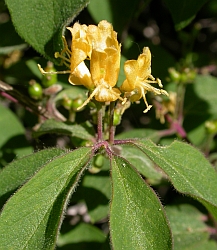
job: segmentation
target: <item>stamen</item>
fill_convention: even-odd
[[[64,36],[62,36],[63,41],[64,45],[64,49],[68,57],[70,57],[72,53],[71,52],[68,47],[67,41],[66,40]]]
[[[158,78],[156,78],[156,80],[160,88],[161,87],[162,89],[163,86],[161,80]]]
[[[43,75],[47,75],[60,74],[67,74],[72,72],[68,70],[69,71],[65,71],[53,72],[49,72],[43,71],[45,70],[41,67],[42,66],[38,64],[38,67],[40,71]]]
[[[94,90],[85,102],[79,107],[78,106],[77,110],[83,109],[82,108],[87,105],[96,94],[98,92],[99,86],[94,89]]]
[[[145,94],[144,90],[141,86],[140,89],[142,93],[143,99],[147,108],[143,111],[143,113],[147,113],[151,108],[153,105],[148,105],[148,104]]]
[[[54,58],[59,58],[63,59],[63,60],[68,62],[71,63],[70,59],[64,56],[58,52],[55,52],[54,56],[56,57]]]

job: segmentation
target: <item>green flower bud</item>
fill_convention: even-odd
[[[113,123],[114,126],[116,126],[120,124],[121,122],[121,115],[118,111],[117,113],[117,110],[114,110]]]

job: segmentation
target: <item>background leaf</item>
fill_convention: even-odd
[[[68,24],[87,4],[90,0],[34,0],[30,1],[26,0],[19,0],[15,1],[11,0],[5,0],[11,15],[13,23],[17,31],[22,38],[27,42],[37,51],[43,55],[48,59],[54,62],[58,62],[54,57],[54,53],[61,50],[63,46],[61,38],[64,32],[64,26]]]
[[[109,212],[109,202],[111,195],[111,185],[108,160],[104,159],[105,164],[99,172],[95,174],[87,173],[84,177],[82,183],[82,193],[86,204],[88,209],[88,213],[90,217],[91,223],[95,223],[107,217]]]
[[[83,139],[88,140],[94,139],[93,138],[93,136],[81,125],[76,125],[78,124],[72,125],[74,124],[69,124],[57,121],[52,119],[49,119],[45,121],[36,132],[33,133],[34,137],[38,137],[42,135],[50,133],[51,135],[52,133],[66,135]]]
[[[101,230],[96,227],[92,225],[83,223],[80,223],[74,227],[69,231],[63,234],[60,234],[57,245],[58,245],[58,249],[64,250],[70,249],[77,250],[81,250],[99,249],[106,240],[106,237]]]
[[[140,1],[138,0],[130,1],[132,0],[118,0],[120,1],[112,0],[91,0],[89,6],[88,4],[88,9],[91,15],[97,24],[100,21],[105,19],[113,24],[115,31],[116,31],[121,34],[124,28],[129,22],[133,16],[138,6]]]
[[[0,104],[0,132],[1,130],[0,137],[0,167],[11,161],[17,157],[25,156],[26,155],[32,153],[32,148],[27,141],[25,137],[25,131],[22,125],[17,117],[10,109],[5,107]]]
[[[14,161],[6,166],[0,173],[0,208],[3,206],[6,201],[16,190],[18,188],[25,182],[31,178],[41,167],[50,161],[54,158],[66,153],[66,150],[61,149],[57,148],[52,148],[54,149],[46,149],[32,154]]]
[[[135,143],[138,147],[154,161],[168,176],[174,186],[179,192],[184,193],[193,197],[197,199],[205,205],[215,218],[217,218],[217,194],[212,190],[217,190],[217,173],[211,165],[202,154],[196,149],[189,145],[182,142],[175,141],[169,146],[157,146],[149,140],[143,140]]]
[[[185,114],[184,127],[188,133],[188,138],[196,145],[200,145],[201,143],[207,135],[204,123],[208,120],[217,119],[217,95],[215,94],[217,91],[217,78],[209,75],[197,75],[197,76],[193,84],[187,85],[186,92],[185,101],[185,105],[184,110]]]
[[[208,1],[206,0],[199,0],[201,1],[195,0],[181,0],[183,1],[177,0],[164,0],[172,16],[175,26],[176,30],[180,30],[187,26],[194,18],[197,13],[202,6]]]
[[[154,192],[141,178],[129,163],[125,160],[119,157],[113,157],[112,162],[112,195],[110,217],[111,240],[114,249],[134,250],[141,249],[163,249],[167,250],[172,249],[172,241],[169,227],[162,205]]]
[[[73,192],[88,161],[91,153],[91,148],[81,148],[68,153],[68,154],[58,157],[46,165],[28,182],[13,196],[9,200],[6,204],[0,216],[0,249],[52,249],[54,248],[59,228],[61,223],[63,211],[71,192]]]
[[[204,219],[204,215],[200,212],[193,206],[188,204],[182,204],[180,205],[166,206],[166,212],[169,219],[174,239],[174,250],[180,250],[199,249],[197,248],[205,243],[208,243],[209,237],[208,229],[208,225],[205,224]],[[211,249],[209,248],[203,248],[206,249]]]
[[[137,150],[139,149],[136,148],[131,146],[131,147],[127,145],[123,145],[122,147],[121,156],[129,161],[137,170],[137,171],[150,180],[152,184],[153,183],[160,180],[162,177],[162,173],[156,168],[154,163],[143,153]]]

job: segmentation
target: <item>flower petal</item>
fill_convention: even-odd
[[[80,25],[79,23],[75,23],[73,27],[69,27],[67,28],[71,33],[72,37],[71,52],[72,50],[71,59],[71,66],[70,64],[71,71],[75,71],[74,70],[80,63],[86,59],[86,58],[91,56],[91,46],[88,41],[86,32],[87,30],[87,26],[85,25]]]
[[[151,74],[151,53],[149,48],[148,47],[144,47],[143,49],[143,53],[140,55],[139,56],[137,60],[138,64],[138,76],[143,79],[143,80],[148,78]]]
[[[124,65],[124,69],[126,77],[126,79],[120,87],[122,91],[124,91],[128,92],[134,90],[135,88],[138,75],[138,70],[139,70],[138,66],[138,62],[135,60],[127,60]]]
[[[68,80],[69,80],[70,83],[74,85],[82,85],[89,89],[93,89],[94,87],[94,85],[92,81],[90,72],[88,68],[87,67],[84,62],[81,62],[70,75]]]

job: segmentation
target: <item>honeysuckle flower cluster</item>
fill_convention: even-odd
[[[69,70],[61,72],[52,72],[55,73],[69,73],[69,82],[73,85],[82,85],[89,90],[89,96],[87,99],[79,108],[80,109],[86,105],[92,98],[99,102],[113,102],[119,99],[123,105],[128,101],[135,102],[143,98],[146,105],[145,113],[152,107],[147,103],[146,94],[148,91],[152,92],[156,95],[169,95],[166,91],[162,89],[162,85],[160,79],[155,79],[151,74],[151,54],[148,47],[144,47],[143,52],[138,58],[137,60],[129,60],[125,62],[124,68],[126,79],[123,83],[120,88],[116,87],[120,69],[121,45],[117,39],[117,34],[113,29],[112,25],[103,19],[97,26],[93,25],[83,25],[76,23],[71,27],[66,28],[71,32],[72,38],[71,50],[70,50],[64,37],[63,36],[64,48],[61,53],[57,52],[55,54],[55,58],[61,58]],[[46,72],[39,66],[39,68],[43,74],[51,74],[50,72]],[[160,89],[156,88],[150,84],[155,83],[159,85]],[[89,59],[89,68],[86,63]]]

